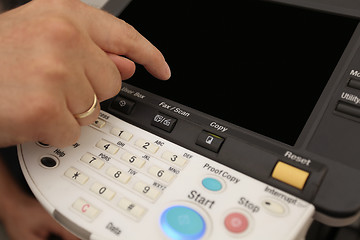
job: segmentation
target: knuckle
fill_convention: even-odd
[[[118,94],[120,91],[122,83],[121,80],[114,80],[113,83],[109,84],[109,86],[112,86],[105,89],[103,90],[102,94],[98,94],[100,95],[98,96],[100,101],[103,101],[111,98]]]
[[[121,19],[118,19],[122,29],[121,32],[122,37],[119,37],[119,32],[109,32],[111,41],[109,41],[110,47],[112,49],[119,49],[117,50],[125,55],[126,55],[128,50],[129,50],[129,45],[133,45],[139,41],[141,37],[140,33],[136,30],[133,26]],[[113,28],[114,30],[119,28]]]
[[[125,28],[125,32],[127,37],[130,41],[136,41],[138,40],[140,35],[139,34],[138,32],[131,24],[124,22],[125,24],[124,23]]]
[[[66,61],[60,56],[54,55],[50,55],[50,54],[45,57],[37,61],[34,65],[37,77],[34,79],[40,83],[40,86],[44,84],[45,83],[53,83],[57,81],[63,82],[63,81],[67,79],[70,73],[69,67],[67,65]]]
[[[80,36],[79,31],[76,26],[72,22],[72,21],[61,15],[57,16],[49,17],[41,20],[42,28],[43,30],[42,35],[46,41],[61,47],[69,47],[78,41]]]

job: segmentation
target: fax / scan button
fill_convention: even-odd
[[[292,186],[301,190],[302,190],[309,176],[309,172],[305,171],[293,166],[280,161],[276,164],[276,165],[272,173],[272,177],[276,179]]]

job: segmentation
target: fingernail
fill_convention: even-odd
[[[165,76],[164,80],[168,80],[171,76],[171,70],[168,64],[166,62],[166,66],[164,70],[164,76]]]

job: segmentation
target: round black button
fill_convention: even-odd
[[[37,142],[38,145],[42,147],[50,147],[50,145],[42,142]]]
[[[53,168],[57,166],[58,165],[58,161],[55,157],[49,156],[45,156],[40,159],[40,161],[41,165],[47,168]]]

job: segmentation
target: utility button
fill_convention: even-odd
[[[220,148],[224,141],[224,138],[218,136],[214,134],[210,133],[206,131],[202,131],[198,137],[196,144],[208,149],[209,150],[217,153],[220,149]]]
[[[309,174],[310,173],[300,169],[280,161],[276,164],[276,165],[273,171],[272,176],[274,178],[278,180],[288,184],[301,190],[302,190],[308,178]]]
[[[348,115],[355,117],[360,117],[360,107],[358,107],[355,105],[348,103],[340,101],[339,101],[336,107],[336,111],[341,112]]]

